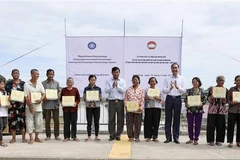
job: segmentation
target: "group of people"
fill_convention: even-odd
[[[108,130],[110,135],[109,141],[115,140],[120,141],[124,126],[124,108],[126,112],[126,118],[127,134],[130,142],[140,142],[140,136],[142,121],[142,115],[144,111],[144,137],[148,143],[149,141],[158,142],[158,132],[161,114],[162,105],[165,104],[165,133],[166,139],[163,143],[168,143],[172,141],[179,145],[180,119],[182,104],[182,95],[186,93],[185,104],[187,115],[189,139],[186,144],[198,145],[199,135],[200,135],[202,118],[204,112],[203,105],[209,100],[207,124],[207,142],[212,146],[216,145],[221,146],[225,138],[225,115],[228,114],[227,137],[228,146],[233,148],[234,127],[237,122],[237,129],[236,138],[237,146],[240,147],[240,103],[233,101],[232,92],[240,92],[240,75],[235,77],[235,86],[226,91],[226,98],[214,98],[211,90],[206,98],[201,87],[202,83],[198,77],[193,77],[192,82],[193,87],[185,90],[184,78],[178,74],[179,66],[176,62],[171,65],[172,75],[164,80],[163,88],[159,94],[154,96],[149,96],[147,92],[151,89],[160,90],[155,86],[158,82],[156,77],[150,77],[148,82],[149,86],[146,90],[140,87],[140,77],[133,74],[131,87],[127,88],[126,81],[120,77],[120,70],[117,66],[112,68],[112,77],[106,81],[104,92],[108,94]],[[64,137],[63,141],[66,142],[70,140],[79,141],[76,134],[77,130],[78,106],[80,102],[80,95],[78,89],[74,87],[74,78],[67,78],[66,87],[60,90],[59,84],[54,78],[54,70],[50,69],[46,71],[47,79],[41,83],[38,81],[39,73],[36,69],[31,69],[31,78],[27,83],[19,79],[19,70],[15,69],[12,72],[13,80],[6,83],[0,79],[0,93],[3,95],[11,95],[12,90],[24,91],[25,101],[23,102],[10,101],[10,106],[0,106],[0,146],[8,146],[3,141],[2,132],[8,123],[10,132],[12,136],[10,143],[16,142],[16,132],[22,131],[22,142],[27,143],[25,133],[27,132],[30,137],[28,143],[32,144],[35,142],[43,142],[38,135],[43,129],[43,117],[42,113],[44,111],[46,135],[45,141],[51,140],[51,134],[50,121],[52,116],[54,121],[54,134],[55,140],[62,140],[59,136],[59,107],[62,102],[63,96],[75,96],[75,102],[73,106],[63,106],[64,132]],[[96,85],[97,76],[91,74],[88,79],[90,84],[84,88],[83,98],[86,103],[87,130],[88,136],[85,141],[91,141],[92,122],[94,119],[95,133],[94,141],[100,141],[98,136],[99,132],[100,106],[102,99],[102,89]],[[196,106],[189,106],[187,96],[200,95],[201,99],[201,104]],[[45,89],[53,89],[58,91],[59,95],[59,99],[51,100],[47,99]],[[98,91],[99,95],[98,100],[87,100],[87,91]],[[34,103],[31,102],[31,92],[37,92],[41,93],[41,98]],[[128,111],[128,102],[137,102],[139,108],[135,111]],[[225,79],[222,75],[216,78],[216,87],[223,87]],[[32,136],[33,132],[35,128],[35,137]],[[229,104],[229,108],[227,110],[227,104]],[[162,95],[166,94],[166,98]]]

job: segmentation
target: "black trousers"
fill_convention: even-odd
[[[124,123],[124,102],[123,100],[117,101],[109,100],[108,113],[109,119],[108,124],[108,128],[110,136],[110,137],[114,138],[116,137],[120,137],[123,131]],[[116,119],[116,113],[117,115],[117,132],[116,129],[116,123],[115,125]]]
[[[228,143],[232,143],[233,142],[234,132],[235,124],[237,123],[236,141],[238,143],[240,143],[240,114],[236,113],[228,113],[228,120],[227,135],[227,141]]]
[[[87,107],[86,110],[87,126],[88,137],[89,136],[91,136],[91,132],[92,120],[94,118],[95,134],[95,136],[98,136],[99,132],[99,127],[100,111],[100,107],[91,108]]]
[[[173,120],[173,139],[176,140],[179,138],[180,126],[180,121],[181,109],[182,105],[181,96],[175,97],[168,96],[166,97],[165,112],[165,133],[166,139],[171,140],[172,140],[172,134],[171,130],[172,126],[172,118]],[[173,114],[175,115],[172,115]]]
[[[157,139],[158,137],[158,132],[160,120],[161,114],[161,109],[159,108],[145,108],[144,125],[144,136],[145,140],[147,138],[152,139],[150,138]]]
[[[225,127],[226,129],[225,115],[215,114],[208,114],[207,121],[207,130],[206,135],[207,133],[207,141],[208,143],[215,142],[215,129],[216,131],[216,142],[222,142],[223,144],[225,137]]]
[[[70,138],[76,138],[77,126],[77,121],[78,113],[77,111],[75,112],[63,112],[64,124],[64,139],[72,137]],[[70,128],[71,125],[71,130]]]

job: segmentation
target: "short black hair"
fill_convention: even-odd
[[[202,83],[199,77],[195,77],[192,79],[192,83],[194,79],[195,80],[199,83],[199,87],[203,86],[202,85]]]
[[[112,68],[112,72],[114,72],[118,70],[120,73],[120,69],[119,68],[115,66],[115,67]]]
[[[1,78],[0,79],[0,83],[3,83],[1,82],[5,83],[5,80]]]
[[[177,65],[179,69],[179,64],[175,62],[171,64],[171,68],[175,65]]]
[[[235,82],[237,79],[238,77],[239,79],[240,75],[238,75],[234,78]]]
[[[135,78],[137,78],[139,82],[140,85],[140,77],[137,75],[133,75],[132,80]]]
[[[91,75],[88,77],[88,81],[89,80],[94,77],[95,77],[96,80],[98,78],[94,75]]]
[[[12,74],[16,71],[19,72],[19,70],[18,69],[14,69],[11,71],[11,75]]]
[[[38,70],[36,69],[31,69],[30,73],[33,74],[34,72],[38,72]]]
[[[55,73],[53,69],[48,69],[46,72],[47,76],[49,72],[53,72],[53,75]]]
[[[157,77],[150,77],[148,81],[148,84],[150,84],[150,81],[153,79],[155,79],[157,85],[158,82],[156,78]]]

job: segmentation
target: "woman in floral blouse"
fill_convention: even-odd
[[[214,146],[216,144],[217,146],[221,146],[224,141],[225,137],[225,129],[226,127],[225,116],[227,113],[226,105],[227,103],[227,99],[228,91],[226,88],[226,98],[214,98],[212,94],[212,89],[210,89],[208,96],[209,104],[207,122],[207,142],[208,142],[210,146]],[[216,79],[217,84],[216,87],[224,87],[225,77],[223,76],[218,76]],[[216,140],[215,137],[215,128],[216,130]],[[214,141],[216,142],[214,145]]]
[[[8,109],[8,121],[10,133],[12,134],[12,138],[10,142],[11,143],[15,143],[16,141],[16,132],[21,132],[22,134],[22,142],[25,143],[27,142],[25,138],[26,123],[25,122],[25,103],[11,101],[11,105],[12,107]],[[12,90],[16,90],[23,91],[24,85],[25,82],[19,79],[19,76],[20,74],[18,69],[13,69],[11,75],[12,73],[12,78],[14,79],[6,83],[5,89],[8,95],[10,95]]]
[[[140,78],[137,74],[132,77],[132,81],[133,85],[127,89],[125,97],[126,115],[126,120],[127,132],[129,140],[129,142],[131,142],[135,139],[136,142],[140,142],[139,135],[140,135],[142,119],[142,113],[144,105],[144,89],[143,89],[139,86],[140,82]],[[139,109],[135,112],[128,112],[126,104],[130,101],[137,101],[139,105]]]
[[[192,80],[193,87],[187,90],[187,95],[185,101],[185,105],[187,109],[187,113],[188,129],[189,138],[190,140],[185,143],[187,144],[191,144],[198,145],[199,135],[200,135],[201,127],[203,112],[203,106],[206,102],[206,100],[202,88],[200,88],[202,84],[200,79],[198,77],[194,77]],[[195,95],[200,95],[201,99],[201,105],[197,106],[189,106],[189,104],[187,102],[187,98],[188,96],[192,96]],[[193,131],[193,126],[195,129],[194,133]]]

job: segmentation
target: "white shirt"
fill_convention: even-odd
[[[150,99],[151,100],[146,100],[145,103],[145,108],[163,108],[161,103],[162,101],[164,101],[163,95],[161,91],[159,96],[161,100],[161,102],[159,101],[155,100],[153,97],[149,97]],[[148,90],[150,88],[146,88],[148,89],[145,89],[145,98],[147,96]],[[157,89],[159,88],[154,88]]]
[[[173,75],[169,77],[164,80],[163,89],[163,93],[168,95],[175,96],[180,96],[186,92],[185,87],[185,83],[184,85],[185,81],[184,83],[185,79],[181,76],[179,75],[178,74],[176,78]],[[172,82],[174,82],[176,79],[178,88],[178,90],[175,86],[172,90],[170,90]]]
[[[7,117],[8,115],[8,111],[7,106],[0,106],[0,117]],[[5,95],[1,90],[0,92],[0,96],[3,95]]]
[[[110,100],[114,100],[118,99],[119,100],[123,100],[125,98],[126,86],[126,81],[124,79],[120,78],[118,79],[117,84],[118,84],[117,87],[113,87],[113,84],[114,80],[115,79],[111,78],[110,79],[106,81],[105,86],[105,93],[109,94],[108,95],[108,99]]]
[[[41,83],[37,81],[36,87],[32,84],[30,80],[24,84],[24,95],[27,99],[28,97],[29,99],[30,93],[34,92],[45,93],[45,90],[42,84],[43,83]],[[38,104],[32,104],[34,108],[35,111],[37,112],[41,112],[42,110],[42,103]],[[30,108],[29,107],[26,103],[26,108]]]

